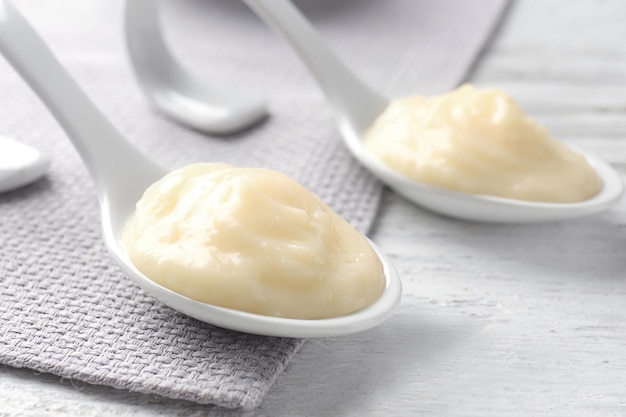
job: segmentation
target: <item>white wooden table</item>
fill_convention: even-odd
[[[405,296],[397,314],[378,329],[351,337],[308,341],[294,362],[278,380],[260,410],[242,414],[252,416],[586,416],[626,416],[626,203],[601,216],[579,221],[532,226],[489,226],[447,220],[425,212],[388,192],[372,238],[393,258],[404,280]],[[474,84],[503,87],[559,138],[586,148],[620,167],[626,167],[626,2],[619,0],[606,1],[518,0],[496,39],[470,78]],[[63,381],[57,377],[9,368],[0,368],[0,416],[198,416],[241,415],[186,403]]]

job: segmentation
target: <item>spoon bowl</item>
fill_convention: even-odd
[[[50,164],[50,159],[48,155],[35,147],[30,146],[8,137],[0,136],[0,193],[10,191],[27,185],[37,180],[45,174]]]
[[[39,37],[7,0],[0,0],[0,51],[43,101],[66,132],[88,169],[98,192],[104,241],[113,258],[130,279],[146,291],[165,304],[185,314],[210,324],[234,330],[263,335],[289,337],[321,337],[342,335],[362,331],[377,325],[386,319],[400,300],[401,286],[399,277],[388,259],[372,244],[383,265],[386,282],[383,294],[373,305],[349,315],[330,319],[316,320],[287,319],[260,315],[216,306],[192,300],[159,285],[138,271],[125,254],[119,239],[126,222],[135,211],[135,205],[147,187],[165,175],[167,171],[145,156],[125,139],[104,117],[62,67]]]
[[[410,201],[431,211],[454,218],[479,222],[500,223],[532,223],[572,219],[605,211],[617,203],[624,193],[624,183],[621,175],[608,164],[602,160],[577,149],[577,152],[584,155],[587,161],[595,170],[603,182],[603,188],[597,195],[585,201],[570,203],[557,203],[537,202],[477,194],[471,194],[442,188],[413,180],[392,169],[365,149],[357,138],[346,141],[356,159],[396,192]],[[353,133],[347,132],[354,137]]]
[[[163,38],[160,27],[158,1],[152,0],[127,0],[125,11],[125,39],[131,66],[138,82],[146,97],[153,108],[175,121],[190,128],[211,134],[229,134],[246,129],[266,118],[268,113],[265,103],[259,98],[230,91],[226,92],[213,89],[184,70],[171,54]]]
[[[604,185],[601,192],[589,200],[573,203],[544,203],[459,192],[415,181],[394,170],[364,148],[363,138],[368,129],[389,104],[389,100],[373,90],[357,78],[325,45],[313,26],[290,0],[243,0],[253,11],[289,43],[318,83],[332,108],[339,130],[349,150],[358,161],[388,186],[415,204],[444,215],[465,220],[504,223],[523,223],[562,220],[598,213],[607,210],[620,200],[624,192],[623,178],[610,165],[592,156],[580,151],[596,171]]]

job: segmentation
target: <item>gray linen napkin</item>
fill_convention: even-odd
[[[258,337],[216,328],[189,318],[163,306],[132,284],[111,261],[101,241],[96,195],[76,152],[44,107],[6,63],[0,59],[0,131],[47,150],[54,158],[48,177],[26,188],[0,195],[0,362],[14,367],[25,367],[91,383],[233,408],[255,408],[258,404],[301,345],[302,340]],[[241,2],[229,0],[177,0],[164,4],[163,21],[174,51],[186,65],[213,86],[231,86],[268,96],[273,118],[249,131],[226,139],[190,132],[157,116],[148,110],[130,72],[122,39],[122,1],[22,0],[16,5],[50,45],[59,58],[98,105],[136,145],[168,167],[200,161],[223,161],[238,165],[263,166],[283,171],[315,192],[364,233],[374,220],[382,187],[352,160],[342,143],[320,93],[293,54]],[[467,3],[453,0],[320,1],[298,1],[338,53],[369,82],[391,96],[442,91],[456,85],[470,67],[503,12],[507,0],[475,0]]]

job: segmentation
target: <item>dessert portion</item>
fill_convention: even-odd
[[[584,157],[568,148],[565,144],[552,138],[547,129],[528,116],[505,91],[494,89],[481,90],[469,85],[465,85],[449,93],[433,97],[416,96],[393,101],[368,131],[365,138],[366,148],[395,170],[414,180],[457,191],[539,202],[568,203],[588,200],[600,192],[603,186],[602,181]]]
[[[126,225],[122,238],[124,248],[132,262],[141,273],[161,285],[197,301],[259,314],[298,319],[320,319],[341,316],[357,311],[375,302],[383,291],[385,280],[382,264],[367,239],[317,197],[284,174],[265,169],[239,168],[217,163],[200,163],[183,167],[170,173],[149,187],[137,205],[135,214]]]

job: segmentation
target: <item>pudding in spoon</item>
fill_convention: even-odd
[[[464,85],[454,91],[435,97],[416,96],[394,101],[373,124],[364,137],[365,147],[393,169],[414,180],[456,191],[538,202],[570,203],[588,200],[598,194],[603,183],[585,158],[551,137],[546,128],[524,113],[520,106],[504,91],[495,89],[478,89],[470,85]]]
[[[453,189],[440,186],[444,181],[427,182],[412,178],[384,162],[380,157],[365,146],[365,138],[378,120],[394,103],[376,92],[356,78],[323,43],[312,25],[289,0],[244,0],[253,10],[290,43],[319,84],[331,105],[340,131],[349,149],[356,159],[390,187],[416,204],[445,215],[473,221],[522,223],[568,219],[601,212],[613,206],[622,196],[624,188],[621,176],[606,163],[589,155],[581,153],[584,160],[580,165],[584,167],[589,166],[595,171],[591,177],[597,177],[601,186],[598,192],[591,191],[584,200],[568,202],[535,201],[498,195],[486,195],[480,190],[459,188]],[[376,132],[380,136],[393,135],[393,128],[386,133]],[[388,141],[393,142],[394,138],[389,136]]]
[[[263,335],[294,337],[317,337],[342,335],[365,330],[379,324],[387,318],[400,299],[401,287],[399,278],[388,259],[370,242],[366,242],[379,265],[382,279],[379,297],[369,299],[373,302],[366,306],[362,304],[357,310],[345,311],[342,315],[312,320],[278,317],[218,306],[189,298],[161,285],[145,275],[131,262],[121,242],[122,230],[135,212],[135,206],[149,186],[166,176],[167,172],[141,153],[120,135],[118,131],[107,121],[61,66],[41,40],[8,1],[0,0],[0,51],[40,97],[64,129],[86,165],[95,185],[99,198],[104,241],[113,258],[129,278],[160,301],[179,311],[202,321],[225,328]]]
[[[264,315],[302,319],[318,319],[344,316],[372,304],[379,298],[384,287],[384,276],[381,263],[367,240],[318,198],[284,174],[262,168],[240,168],[218,163],[196,163],[173,171],[147,189],[122,235],[123,248],[137,269],[158,283],[190,298],[211,304]]]

